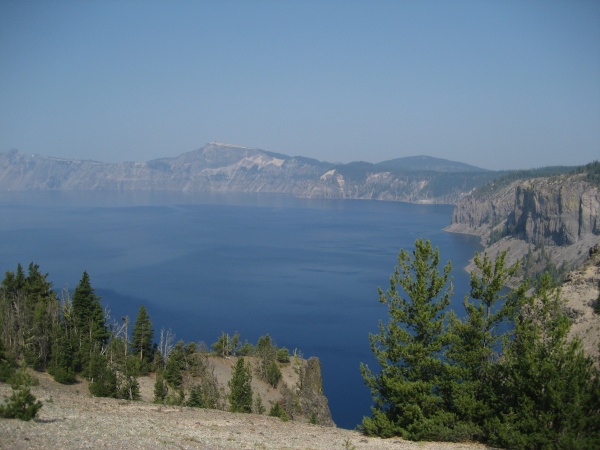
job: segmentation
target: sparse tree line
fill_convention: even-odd
[[[175,335],[170,331],[161,330],[156,343],[152,322],[145,307],[141,304],[133,325],[126,316],[117,322],[104,310],[86,271],[71,295],[66,288],[58,295],[37,264],[31,263],[26,274],[19,263],[15,272],[7,272],[0,286],[0,382],[16,381],[14,393],[22,396],[30,381],[24,370],[16,372],[19,365],[50,373],[57,382],[65,384],[75,383],[77,375],[89,380],[89,391],[94,396],[109,397],[133,400],[140,400],[139,377],[155,371],[154,401],[159,403],[265,414],[266,409],[259,394],[254,396],[251,385],[253,374],[272,388],[277,388],[282,378],[281,366],[295,362],[294,367],[298,373],[300,368],[296,354],[292,357],[287,348],[278,348],[268,334],[259,338],[256,345],[241,340],[237,332],[231,336],[224,332],[212,346],[211,352],[204,343],[175,341]],[[228,358],[235,356],[237,360],[228,387],[228,394],[218,382],[210,356]],[[291,390],[283,388],[284,400],[271,405],[270,414],[283,418],[294,417],[294,400]],[[31,417],[35,415],[41,404],[30,399],[26,406],[39,405]]]
[[[374,401],[371,417],[364,417],[361,427],[366,434],[385,437],[398,436],[413,440],[478,441],[508,449],[583,449],[600,448],[600,382],[598,363],[584,353],[579,338],[569,339],[570,320],[560,296],[560,291],[548,273],[538,280],[532,296],[527,281],[510,291],[505,287],[518,270],[518,264],[509,267],[505,263],[506,253],[499,254],[495,260],[476,254],[474,261],[477,269],[471,273],[470,292],[464,299],[464,315],[460,317],[448,308],[453,293],[450,261],[441,268],[439,252],[428,241],[417,240],[414,252],[401,251],[387,291],[379,290],[379,301],[388,307],[389,322],[379,322],[379,333],[369,335],[371,348],[381,369],[375,371],[363,364],[361,370],[365,382],[371,389]]]

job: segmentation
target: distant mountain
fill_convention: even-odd
[[[72,160],[25,154],[15,150],[0,154],[0,190],[141,190],[207,192],[249,192],[282,193],[311,198],[342,198],[392,200],[419,203],[455,203],[476,187],[491,181],[498,174],[465,164],[428,157],[402,158],[376,164],[357,162],[346,164],[335,164],[298,156],[294,157],[262,150],[213,142],[200,149],[169,158],[161,158],[146,162],[103,163],[94,161]]]
[[[488,172],[488,170],[484,169],[464,163],[444,159],[421,155],[422,156],[415,156],[405,157],[384,161],[377,164],[376,167],[381,167],[405,170],[434,171],[437,172]]]

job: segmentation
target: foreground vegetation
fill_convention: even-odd
[[[450,262],[441,265],[439,252],[427,241],[417,240],[414,252],[401,251],[387,291],[379,290],[379,301],[388,307],[389,322],[380,322],[378,332],[368,337],[380,368],[360,367],[374,400],[371,417],[365,417],[359,428],[367,435],[386,437],[399,436],[410,440],[476,441],[511,449],[577,449],[600,448],[600,378],[596,364],[583,352],[579,339],[567,339],[570,326],[557,286],[547,273],[538,280],[531,296],[527,282],[509,291],[504,287],[519,271],[518,265],[506,266],[506,252],[491,261],[487,255],[475,255],[476,270],[471,274],[471,290],[464,300],[464,313],[460,316],[448,308],[453,294]],[[7,272],[0,286],[0,381],[12,383],[14,393],[0,408],[0,416],[32,419],[42,405],[29,392],[31,382],[20,365],[48,371],[58,383],[73,383],[77,375],[88,378],[91,395],[139,400],[138,376],[155,371],[154,402],[262,414],[268,412],[259,396],[252,393],[252,377],[258,377],[273,388],[278,386],[282,378],[280,367],[294,360],[287,349],[277,347],[269,335],[262,336],[255,345],[241,339],[239,335],[223,333],[209,349],[203,344],[175,342],[172,332],[161,330],[157,343],[151,319],[142,304],[130,331],[128,318],[113,322],[103,310],[85,271],[72,296],[64,290],[59,296],[36,265],[31,263],[26,274],[19,264],[15,272]],[[216,377],[208,355],[225,358],[238,356],[226,394]],[[294,398],[270,404],[269,414],[285,419],[294,417]]]
[[[268,334],[260,338],[256,345],[241,340],[237,332],[231,335],[223,333],[212,346],[212,351],[203,343],[175,341],[175,335],[170,331],[161,330],[158,342],[154,341],[155,335],[152,322],[145,307],[141,305],[131,331],[129,317],[124,317],[118,322],[110,318],[104,310],[86,272],[82,276],[72,295],[64,289],[59,296],[37,265],[31,263],[26,274],[20,264],[14,272],[7,272],[0,286],[0,381],[14,383],[14,394],[6,405],[0,407],[0,416],[25,418],[13,413],[17,404],[31,409],[30,420],[42,405],[29,397],[28,380],[23,378],[24,370],[16,371],[19,365],[47,372],[59,383],[67,384],[74,383],[77,375],[89,380],[89,392],[95,396],[140,400],[138,377],[153,372],[157,373],[153,399],[159,403],[264,414],[266,410],[259,395],[252,392],[251,377],[256,376],[274,389],[278,387],[282,378],[281,367],[295,359],[286,348],[278,348]],[[211,355],[227,358],[234,355],[239,357],[228,386],[228,396],[217,379],[209,359]],[[282,401],[270,405],[269,413],[282,419],[293,418],[298,414],[294,393],[287,389]],[[254,371],[242,357],[252,357],[256,362]],[[311,369],[314,362],[309,359],[307,368]]]
[[[381,368],[377,372],[365,365],[361,366],[362,374],[373,395],[374,403],[371,416],[364,419],[361,427],[366,434],[385,437],[398,436],[413,440],[445,440],[454,441],[475,440],[511,449],[581,449],[600,448],[600,376],[591,359],[585,355],[578,339],[567,340],[570,322],[563,308],[559,290],[549,275],[541,276],[533,296],[526,296],[527,282],[508,292],[504,287],[517,271],[519,265],[505,266],[505,252],[491,262],[486,255],[474,257],[477,270],[471,274],[471,290],[464,300],[464,317],[460,318],[448,308],[452,291],[450,261],[440,269],[440,253],[427,241],[417,240],[414,252],[401,251],[387,292],[379,291],[379,300],[388,307],[389,323],[379,323],[379,332],[370,336],[371,347]]]

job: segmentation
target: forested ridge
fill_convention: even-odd
[[[292,365],[304,385],[316,375],[320,385],[320,367],[318,359],[303,360],[300,354],[291,354],[287,348],[279,348],[268,334],[261,336],[255,346],[246,340],[242,342],[239,334],[222,333],[209,349],[205,343],[175,341],[175,332],[163,329],[156,333],[146,308],[141,304],[133,324],[127,316],[118,321],[110,317],[101,304],[88,273],[84,272],[72,294],[66,289],[57,294],[37,264],[31,263],[26,273],[20,264],[14,272],[8,270],[0,286],[0,381],[13,383],[15,392],[28,391],[27,385],[32,382],[19,367],[28,367],[38,371],[46,371],[59,383],[72,384],[79,376],[89,381],[89,390],[92,396],[140,400],[139,377],[153,372],[155,376],[154,403],[273,415],[285,419],[307,419],[313,423],[332,424],[329,410],[312,397],[309,389],[322,396],[321,386],[307,386],[296,391],[280,384],[282,380],[281,367]],[[227,390],[221,385],[214,372],[210,357],[230,358],[235,356],[237,360]],[[281,388],[282,399],[265,405],[259,393],[252,392],[252,377],[257,377],[273,389]],[[41,404],[28,397],[25,407]],[[252,359],[253,363],[245,362],[244,357]],[[35,412],[28,419],[35,417]]]

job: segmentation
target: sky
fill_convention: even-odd
[[[224,0],[220,1],[148,0],[0,0],[0,153],[16,148],[24,153],[111,162],[140,161],[179,155],[215,141],[333,162],[380,161],[407,156],[426,155],[454,160],[490,169],[521,169],[553,165],[578,165],[600,159],[600,2],[596,0],[471,1],[467,0],[363,0]]]

